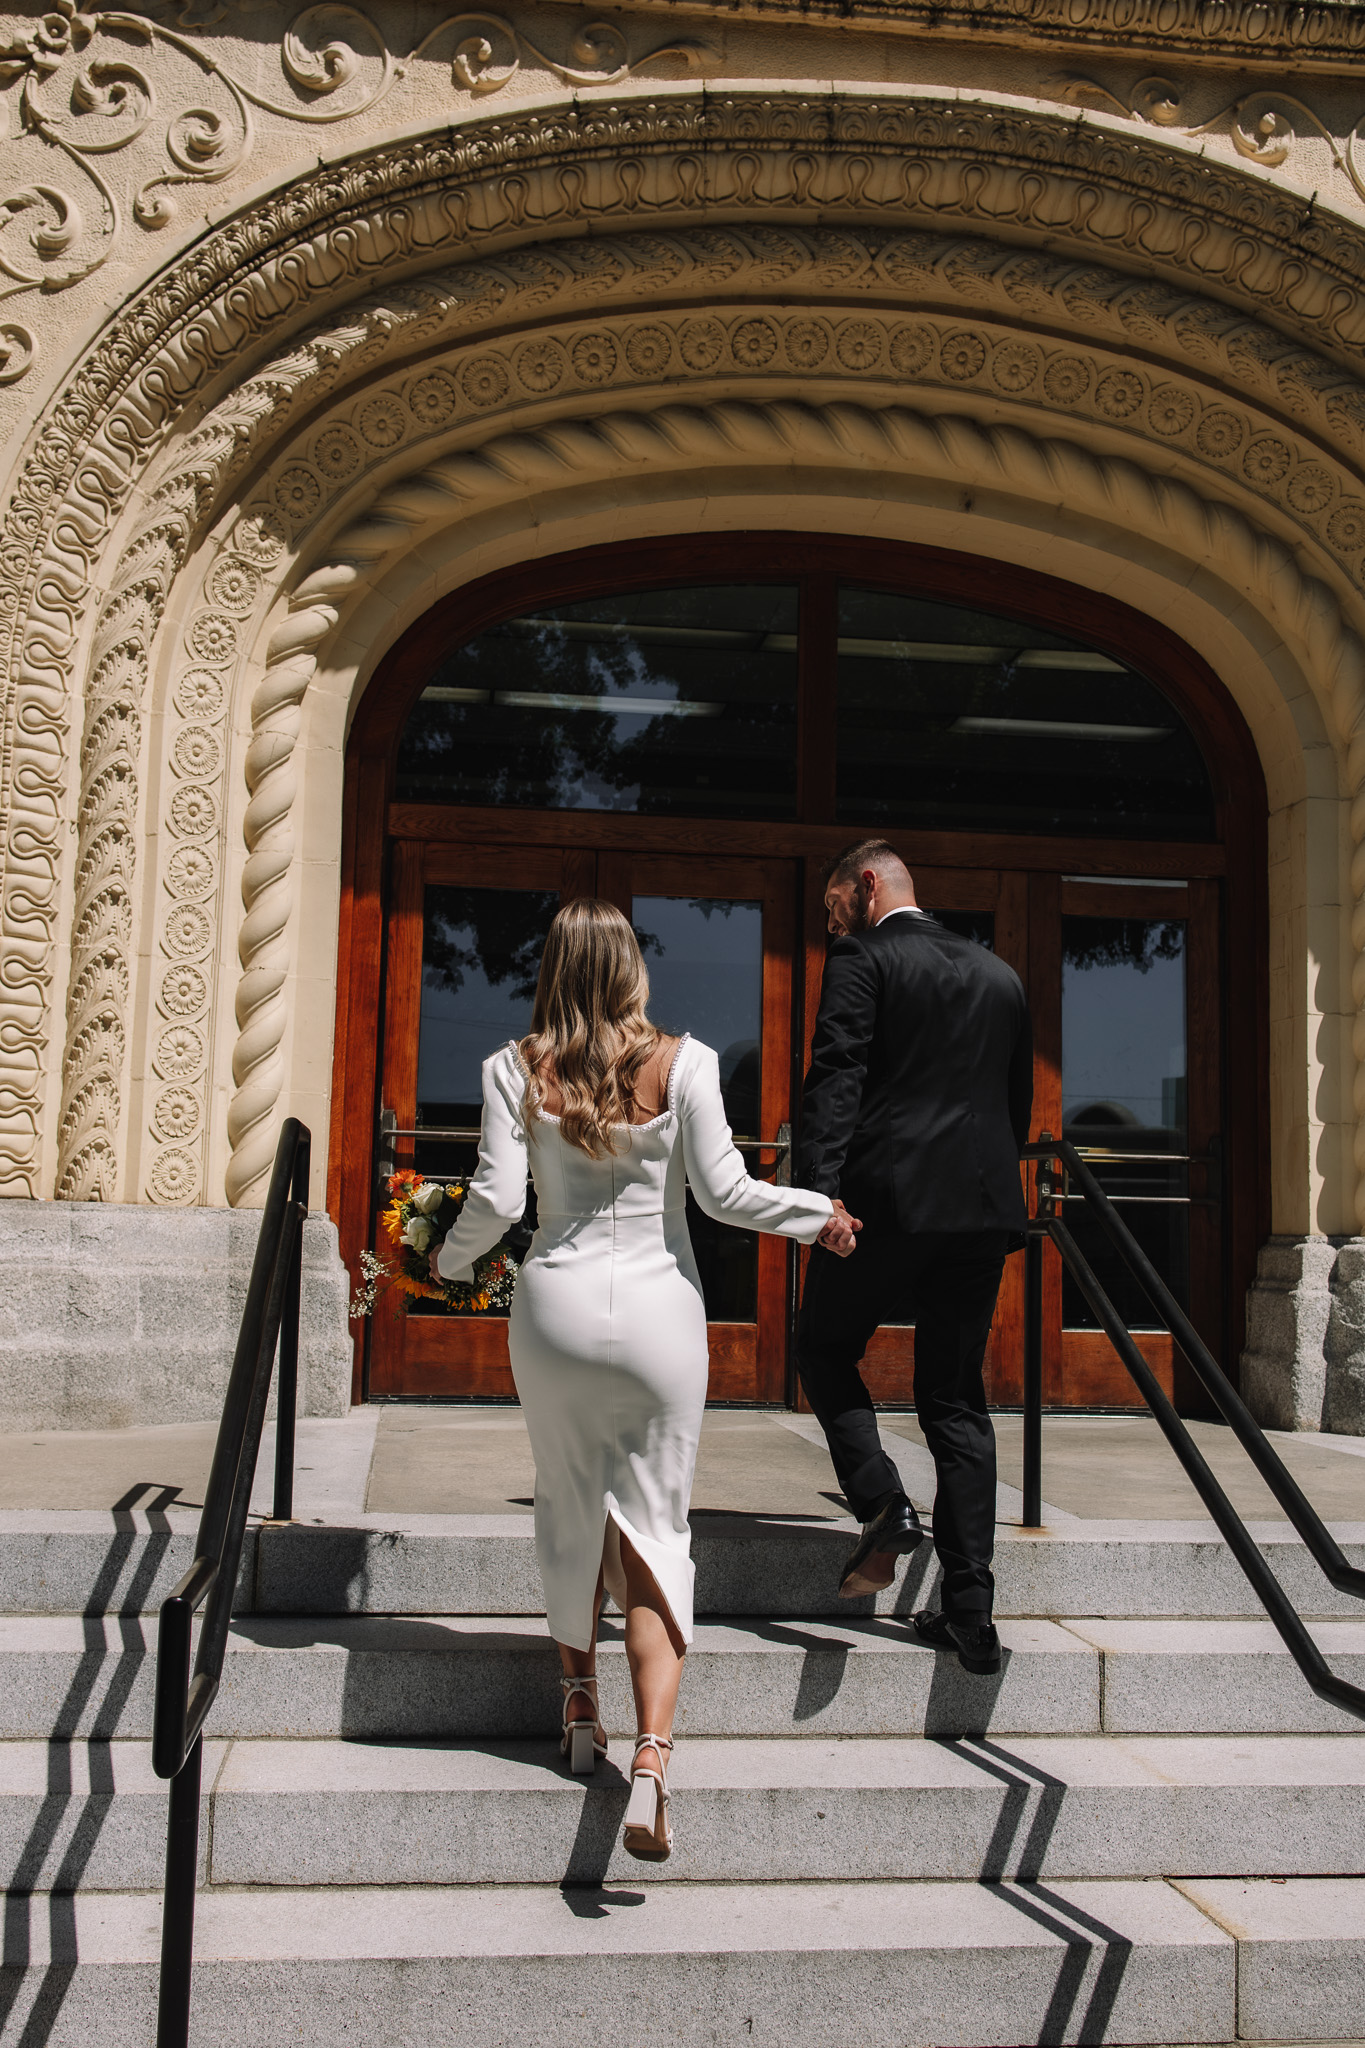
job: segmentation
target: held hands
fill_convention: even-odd
[[[428,1262],[430,1275],[433,1282],[441,1285],[443,1278],[438,1267],[438,1256],[442,1245],[438,1244],[430,1252]]]
[[[816,1240],[817,1244],[841,1257],[851,1256],[856,1246],[856,1234],[863,1227],[860,1219],[852,1217],[843,1203],[837,1198],[833,1198],[834,1213]]]

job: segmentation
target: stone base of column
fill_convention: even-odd
[[[1277,1237],[1270,1238],[1260,1252],[1256,1279],[1248,1295],[1247,1345],[1242,1358],[1242,1394],[1258,1420],[1268,1428],[1365,1434],[1365,1238]]]
[[[25,1201],[0,1199],[0,1429],[104,1429],[217,1419],[224,1396],[261,1219],[259,1210]],[[338,1252],[336,1228],[325,1214],[313,1214],[305,1225],[301,1311],[299,1413],[318,1416],[344,1416],[350,1403],[352,1348],[347,1318],[349,1282]]]

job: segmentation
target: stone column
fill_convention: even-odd
[[[1242,1392],[1256,1418],[1267,1428],[1365,1434],[1365,1239],[1318,1236],[1277,1236],[1269,1239],[1259,1254],[1257,1276],[1248,1296],[1247,1345],[1242,1358]]]

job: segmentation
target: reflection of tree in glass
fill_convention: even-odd
[[[428,888],[425,895],[423,969],[424,986],[457,992],[463,987],[467,974],[479,974],[493,987],[508,983],[513,996],[528,1001],[534,1000],[541,955],[550,923],[560,904],[557,891],[467,889],[441,886]]]
[[[1158,960],[1179,960],[1184,953],[1185,925],[1183,921],[1066,916],[1063,921],[1064,964],[1076,969],[1127,966],[1146,974]]]

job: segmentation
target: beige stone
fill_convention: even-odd
[[[313,1125],[316,1202],[326,1187],[344,751],[349,718],[388,648],[435,600],[498,567],[613,538],[766,527],[926,540],[1057,575],[1159,616],[1213,666],[1246,716],[1268,784],[1272,1228],[1289,1239],[1365,1228],[1365,382],[1364,9],[1232,5],[1216,15],[1180,0],[1156,34],[1105,0],[1031,8],[744,0],[712,7],[632,0],[585,43],[576,10],[515,4],[489,20],[487,54],[408,0],[333,19],[264,2],[252,15],[123,33],[100,16],[9,17],[11,93],[29,109],[0,148],[10,199],[0,314],[0,626],[10,683],[0,755],[0,1193],[192,1207],[256,1203],[283,1114]],[[116,47],[122,85],[112,98],[97,66]]]

